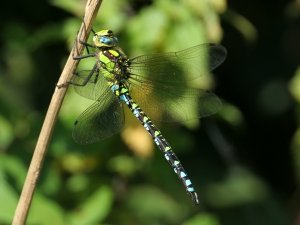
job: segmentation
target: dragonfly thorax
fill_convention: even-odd
[[[120,48],[116,47],[116,48],[109,49],[107,50],[103,50],[98,53],[98,57],[100,62],[100,68],[101,72],[108,81],[112,82],[116,81],[122,83],[123,83],[129,78],[130,74],[128,64],[128,59],[126,55],[124,54]]]

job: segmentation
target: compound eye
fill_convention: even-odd
[[[111,38],[105,36],[101,36],[100,38],[99,36],[99,42],[104,44],[107,45],[112,45],[113,43]]]

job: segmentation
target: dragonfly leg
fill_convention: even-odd
[[[88,35],[86,31],[86,29],[87,31],[86,26],[83,18],[83,28],[79,31],[81,32],[77,32],[77,34],[74,45],[76,50],[76,55],[78,56],[74,56],[74,50],[72,54],[74,60],[75,59],[81,59],[79,55],[78,47],[77,43],[81,43],[79,44],[84,45],[89,56],[90,54],[89,48],[95,48],[95,46],[79,39],[79,37],[83,36],[82,35],[83,30],[85,32],[84,36]],[[95,33],[93,29],[92,28],[92,32]]]
[[[79,56],[73,56],[73,59],[76,60],[80,60],[86,58],[94,57],[97,55],[94,53],[90,53],[85,55]]]
[[[85,86],[88,82],[95,83],[98,81],[99,71],[99,69],[97,63],[96,63],[93,68],[89,73],[83,80],[82,82],[75,82],[76,78],[73,80],[71,80],[67,83],[70,84],[77,86]],[[73,73],[73,77],[74,76],[80,77],[80,71],[78,72]],[[94,79],[92,80],[91,81],[91,77],[94,75],[92,74],[96,74]]]
[[[74,42],[74,46],[76,47],[74,47],[76,50],[76,56],[74,55],[74,51],[72,51],[72,56],[74,60],[80,60],[84,58],[94,57],[97,54],[93,53],[90,53],[89,48],[94,48],[96,47],[77,38],[82,35],[77,35],[77,37]],[[80,56],[79,53],[77,45],[77,43],[81,43],[80,44],[85,46],[87,53],[86,55]]]
[[[76,77],[80,77],[80,71],[78,72],[73,73],[73,77],[72,80],[66,82],[62,84],[56,84],[57,88],[67,87],[70,84],[76,86],[84,86],[89,82],[90,82],[95,84],[98,80],[99,73],[99,69],[96,63],[93,68],[89,73],[84,79],[76,79]],[[96,73],[95,77],[92,81],[91,78],[91,77]],[[83,81],[81,82],[79,82],[75,80]]]

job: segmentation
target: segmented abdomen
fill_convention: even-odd
[[[141,122],[144,127],[152,137],[155,143],[164,155],[165,158],[172,167],[179,178],[182,182],[185,187],[188,194],[190,195],[194,202],[198,204],[199,202],[197,194],[185,170],[180,162],[178,158],[172,150],[172,148],[170,145],[162,135],[159,129],[155,126],[151,120],[146,114],[139,106],[137,103],[135,103],[129,94],[129,91],[125,84],[110,83],[111,89],[114,93],[121,101],[127,105],[135,117]]]

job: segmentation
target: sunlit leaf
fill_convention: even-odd
[[[82,205],[69,215],[70,225],[95,224],[97,224],[104,220],[107,216],[110,211],[112,206],[113,196],[111,189],[108,187],[102,186],[97,190],[90,196],[86,200]]]
[[[65,224],[65,216],[61,207],[55,202],[41,195],[36,193],[34,197],[29,215],[28,220],[28,224],[33,224],[50,225],[52,224],[61,225]]]
[[[128,206],[131,210],[135,212],[135,215],[139,218],[143,218],[153,222],[162,219],[166,221],[173,222],[177,221],[184,216],[185,210],[182,208],[167,195],[154,187],[148,186],[137,186],[131,190],[131,192],[128,197],[129,197]]]
[[[5,174],[2,168],[0,166],[0,200],[1,198],[0,206],[1,210],[0,211],[0,224],[9,224],[11,223],[18,200],[18,193],[15,192],[13,187],[7,181],[7,177],[6,179]]]
[[[221,225],[218,220],[213,214],[203,213],[198,215],[197,215],[193,217],[187,221],[182,224],[184,225]]]

